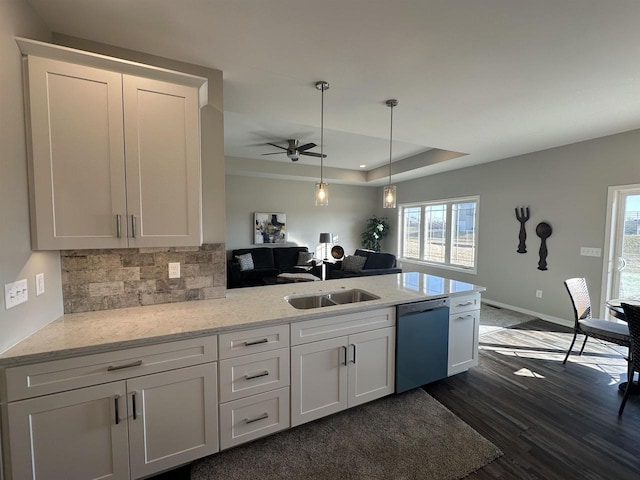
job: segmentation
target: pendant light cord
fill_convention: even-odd
[[[320,155],[321,161],[321,177],[320,182],[322,185],[323,181],[323,157],[324,159],[323,150],[323,128],[324,106],[324,94],[325,88],[324,83],[321,88],[321,146],[320,144],[321,150],[321,157]]]
[[[388,185],[390,188],[391,184],[391,171],[392,165],[391,167],[392,161],[392,149],[393,127],[393,111],[394,105],[392,104],[390,105],[391,113],[390,131],[389,158],[389,180]]]

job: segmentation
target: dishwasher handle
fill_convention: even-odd
[[[440,298],[438,299],[430,300],[400,305],[397,308],[398,317],[405,315],[418,313],[430,311],[435,309],[449,307],[450,303],[450,298]]]

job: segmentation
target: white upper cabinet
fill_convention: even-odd
[[[201,244],[201,186],[199,110],[203,78],[183,74],[127,62],[36,42],[20,41],[21,48],[27,55],[27,103],[30,128],[30,202],[32,222],[32,248],[38,250],[171,246],[195,246]]]

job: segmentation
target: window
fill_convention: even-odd
[[[406,261],[413,261],[441,267],[476,272],[477,238],[477,219],[479,196],[465,198],[435,201],[416,204],[401,205],[399,209],[400,241],[400,248],[399,257]]]

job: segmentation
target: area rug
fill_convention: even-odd
[[[282,479],[301,480],[401,480],[417,479],[434,480],[451,480],[463,478],[502,455],[500,450],[420,388],[398,395],[393,395],[205,458],[194,463],[191,472],[191,480],[278,480]]]

